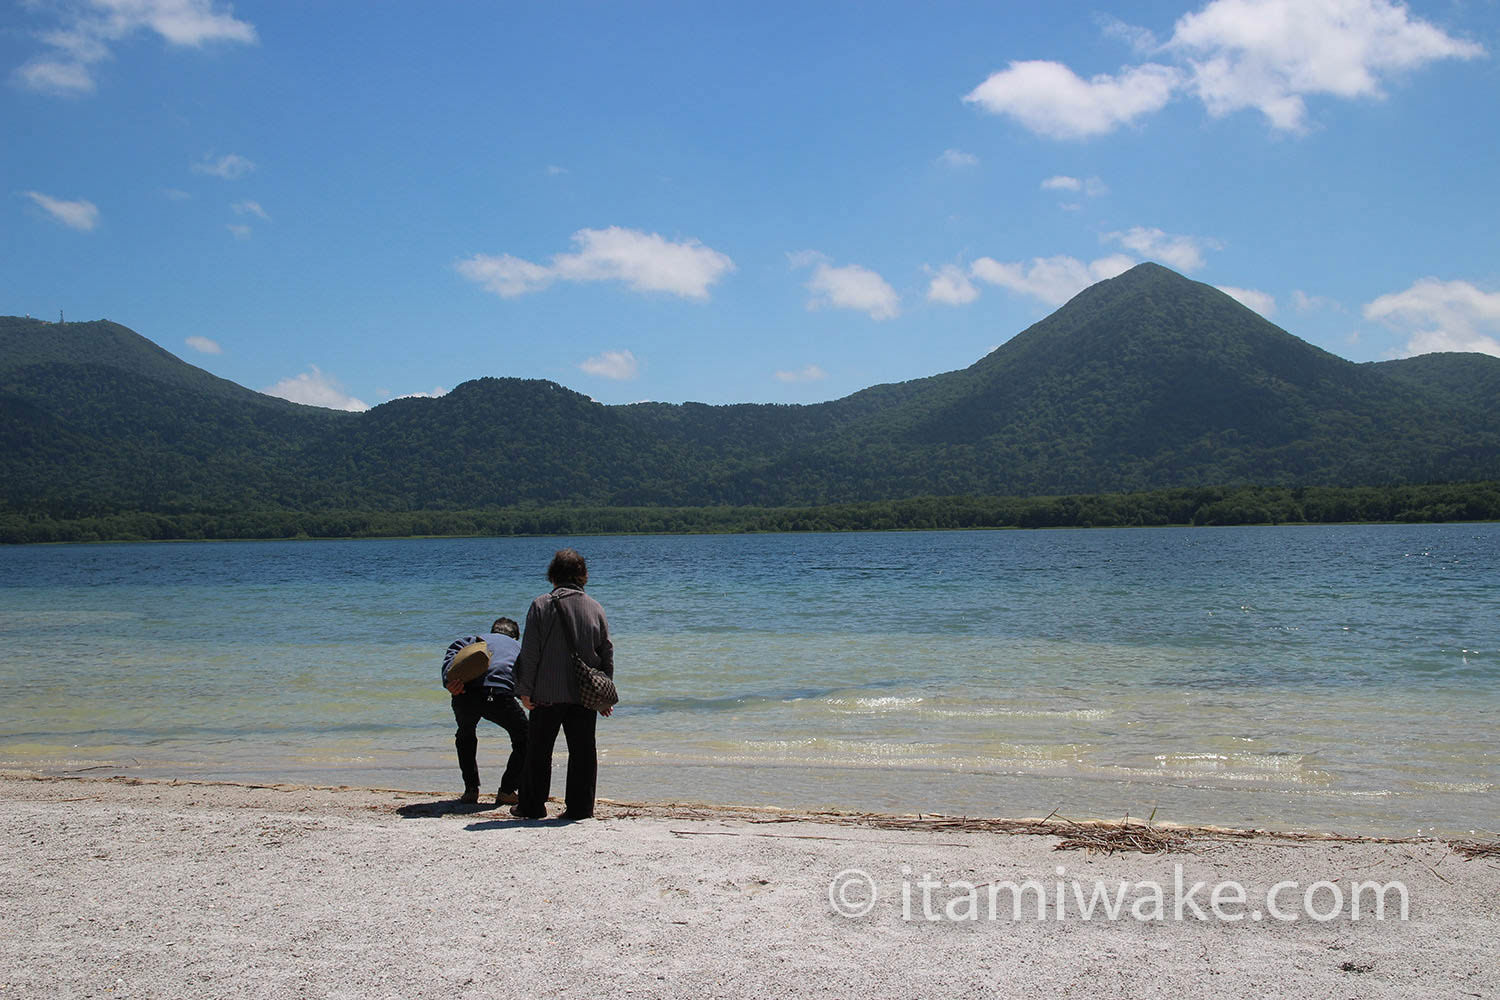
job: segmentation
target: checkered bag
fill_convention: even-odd
[[[564,635],[569,647],[571,667],[580,691],[580,700],[584,707],[598,712],[612,707],[619,702],[618,692],[612,677],[596,667],[590,666],[578,652],[572,623],[563,611],[558,597],[552,596],[555,615],[562,621]]]

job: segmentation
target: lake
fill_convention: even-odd
[[[1500,524],[1462,524],[626,537],[426,539],[0,547],[0,766],[41,771],[398,787],[457,794],[451,711],[437,680],[443,647],[504,614],[522,620],[555,548],[573,544],[590,560],[590,590],[609,614],[623,704],[599,726],[602,797],[999,816],[1155,817],[1182,822],[1405,835],[1495,833],[1500,764]],[[504,733],[482,723],[479,761],[487,787],[499,781]]]

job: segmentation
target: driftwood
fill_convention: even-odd
[[[788,810],[769,807],[724,807],[669,803],[628,803],[599,799],[613,817],[625,818],[635,816],[672,819],[726,820],[754,824],[816,823],[886,830],[941,832],[946,831],[1058,837],[1054,850],[1081,850],[1091,853],[1138,852],[1144,854],[1190,852],[1219,843],[1261,841],[1283,847],[1311,846],[1334,843],[1362,844],[1443,844],[1467,859],[1500,857],[1500,841],[1450,840],[1428,837],[1385,837],[1312,832],[1181,825],[1136,819],[1076,821],[1053,813],[1045,817],[1016,819],[926,814],[903,815],[829,810]]]
[[[1462,840],[1448,841],[1448,846],[1467,860],[1473,860],[1479,858],[1500,858],[1500,842],[1494,841]]]

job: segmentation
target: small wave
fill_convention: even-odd
[[[1231,755],[1233,763],[1274,771],[1299,771],[1303,769],[1304,755],[1288,753],[1262,753],[1237,752]]]
[[[740,752],[785,760],[791,758],[808,763],[823,763],[912,764],[928,763],[938,759],[958,765],[1029,767],[1050,765],[1069,766],[1081,763],[1085,755],[1095,749],[1089,744],[1024,744],[996,743],[981,748],[969,749],[879,741],[816,737],[790,740],[749,740],[739,744]]]
[[[1154,758],[1160,768],[1195,769],[1213,771],[1232,770],[1236,768],[1250,768],[1255,770],[1282,773],[1304,772],[1304,755],[1291,753],[1259,753],[1243,751],[1236,751],[1229,754],[1211,752],[1158,754]]]
[[[1200,764],[1209,767],[1216,767],[1229,761],[1229,756],[1213,753],[1178,753],[1176,754],[1161,754],[1154,756],[1159,767],[1176,766],[1191,766]]]
[[[1432,791],[1466,794],[1484,794],[1495,788],[1494,782],[1455,782],[1433,781],[1419,781],[1414,783],[1421,788]]]
[[[1259,785],[1326,786],[1335,780],[1331,773],[1315,769],[1281,770],[1254,770],[1233,766],[1238,763],[1231,758],[1217,760],[1190,760],[1167,763],[1158,758],[1158,768],[1115,766],[1100,769],[1100,773],[1107,773],[1127,777],[1181,780],[1190,784],[1207,781],[1215,785],[1223,784],[1232,786]]]
[[[819,738],[810,737],[801,739],[787,740],[746,741],[739,745],[746,749],[772,751],[782,751],[812,747],[822,742]]]
[[[1101,719],[1113,715],[1113,709],[1089,709],[1059,710],[1027,709],[1001,710],[1000,714],[1023,718],[1060,718],[1083,719]]]
[[[1064,710],[999,708],[994,707],[954,708],[929,707],[921,709],[921,714],[941,718],[1000,717],[1034,719],[1066,719],[1093,720],[1106,718],[1114,715],[1114,710],[1098,708]]]
[[[907,708],[922,703],[925,699],[918,697],[881,696],[879,697],[835,698],[828,699],[827,704],[839,710],[870,711],[886,711]]]

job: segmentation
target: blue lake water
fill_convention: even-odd
[[[451,713],[436,676],[444,645],[505,613],[521,620],[555,548],[572,543],[590,559],[591,591],[609,613],[624,703],[600,728],[602,796],[998,816],[1145,817],[1186,822],[1392,834],[1495,832],[1500,779],[1500,524],[494,539],[431,539],[5,547],[0,555],[0,766],[56,772],[318,782],[456,792]],[[480,762],[486,784],[499,780],[504,735],[493,728],[481,731]]]

